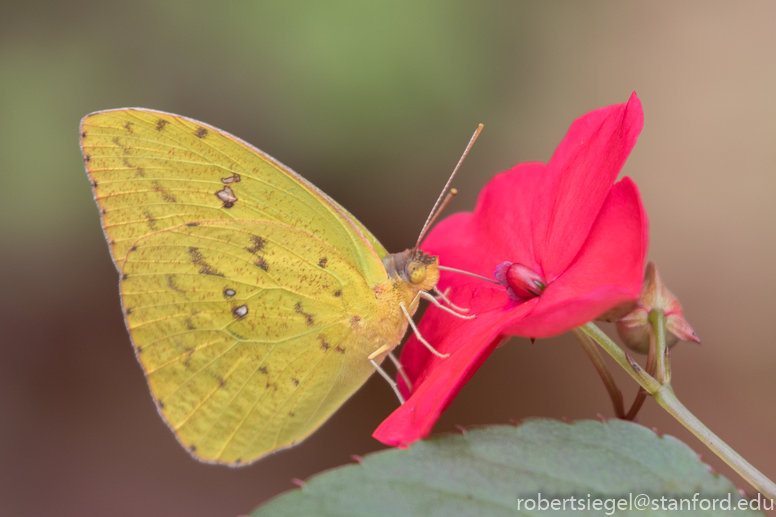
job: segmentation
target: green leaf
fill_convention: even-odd
[[[741,497],[729,480],[711,471],[688,446],[670,436],[662,437],[642,426],[618,419],[606,422],[582,421],[569,424],[553,420],[535,419],[518,426],[497,426],[470,430],[464,435],[448,435],[419,442],[407,450],[388,450],[366,456],[362,463],[345,466],[312,477],[302,488],[289,491],[255,510],[252,516],[320,516],[343,517],[355,516],[450,517],[462,516],[567,515],[612,515],[609,509],[620,500],[625,501],[615,514],[644,516],[669,515],[764,515],[756,511],[735,509]],[[641,493],[651,499],[646,510],[637,510],[635,501]],[[566,509],[538,511],[556,499],[558,508],[566,498]],[[717,511],[700,509],[715,502]],[[683,504],[682,511],[672,510],[672,504]],[[635,505],[629,511],[630,493]],[[596,499],[602,500],[598,509],[593,506]],[[694,510],[692,499],[697,492]]]

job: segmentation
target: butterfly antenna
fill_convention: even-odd
[[[417,242],[413,249],[417,249],[426,233],[430,227],[453,197],[457,192],[456,188],[448,190],[449,186],[461,165],[483,128],[483,124],[479,124],[457,164],[454,170],[450,176],[429,215],[418,238]]]

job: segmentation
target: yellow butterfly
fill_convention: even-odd
[[[81,147],[113,261],[120,274],[120,289],[125,321],[159,412],[184,447],[199,460],[234,465],[250,463],[273,451],[296,444],[312,433],[365,382],[375,369],[390,380],[378,365],[402,339],[421,295],[435,288],[439,275],[437,259],[415,248],[390,255],[367,229],[335,201],[281,163],[238,138],[201,122],[160,111],[133,108],[97,112],[86,116],[81,122]]]

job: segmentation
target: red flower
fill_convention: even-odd
[[[470,308],[476,319],[462,320],[430,306],[419,326],[422,334],[439,352],[452,354],[447,359],[434,356],[411,335],[400,358],[414,387],[411,396],[402,382],[400,387],[409,399],[380,425],[373,436],[388,445],[403,446],[430,434],[432,426],[473,373],[506,336],[549,337],[590,321],[624,302],[634,301],[639,296],[648,241],[647,218],[636,186],[628,177],[614,183],[643,126],[641,103],[634,93],[627,103],[594,110],[574,122],[548,164],[526,162],[494,177],[480,194],[474,213],[458,213],[436,225],[422,246],[426,252],[440,256],[440,264],[499,279],[500,285],[444,271],[438,287],[451,289],[449,296],[456,305]]]

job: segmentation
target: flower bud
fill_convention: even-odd
[[[506,261],[497,266],[494,275],[497,280],[501,285],[505,286],[510,297],[515,300],[521,300],[539,296],[546,287],[547,283],[543,276],[526,266],[522,264]]]
[[[651,325],[648,319],[649,313],[654,309],[662,310],[666,316],[665,335],[666,347],[672,347],[680,340],[699,342],[700,340],[684,318],[681,305],[676,297],[665,287],[660,278],[654,263],[648,262],[641,294],[639,298],[639,304],[636,308],[621,319],[616,324],[618,333],[624,344],[634,351],[645,354],[649,352],[649,341],[651,329]]]

